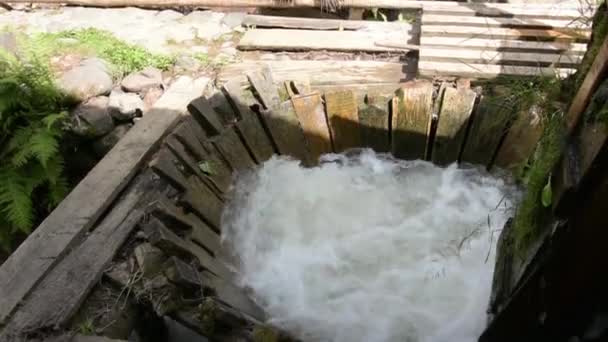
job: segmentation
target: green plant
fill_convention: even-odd
[[[78,325],[77,329],[80,334],[85,335],[94,335],[95,333],[95,328],[93,320],[89,318],[87,318],[87,319],[83,321]]]
[[[63,176],[64,162],[60,149],[60,143],[63,136],[63,122],[66,117],[65,106],[69,101],[55,86],[49,71],[45,64],[33,57],[23,60],[4,54],[0,61],[0,246],[6,250],[10,249],[14,236],[29,234],[37,218],[46,213],[60,202],[68,190],[67,179]]]
[[[139,70],[148,66],[152,66],[162,69],[167,69],[174,64],[175,60],[174,56],[169,56],[151,53],[142,47],[127,43],[115,37],[109,32],[92,28],[87,29],[63,31],[56,33],[42,33],[35,36],[28,40],[27,46],[39,56],[46,57],[67,52],[76,52],[86,55],[95,55],[107,60],[116,68],[118,73],[124,74]]]

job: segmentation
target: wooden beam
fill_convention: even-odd
[[[566,115],[566,124],[568,133],[571,134],[578,123],[590,100],[607,70],[608,70],[608,36],[606,36],[603,43],[598,52],[593,63],[586,76],[583,82],[575,96]]]
[[[571,54],[568,52],[558,53],[541,53],[543,54],[528,52],[507,52],[487,50],[470,50],[465,48],[461,49],[457,47],[449,48],[442,48],[422,47],[420,51],[420,59],[424,61],[439,61],[451,59],[453,61],[459,61],[464,63],[479,64],[497,64],[526,63],[532,66],[560,66],[573,67],[581,62],[583,56],[579,54]]]
[[[356,98],[352,91],[347,90],[327,93],[324,96],[326,107],[327,118],[329,125],[335,152],[341,152],[347,149],[361,147],[361,139],[358,116],[358,106]]]
[[[536,67],[524,66],[502,65],[497,65],[450,62],[422,61],[419,64],[419,71],[421,75],[438,75],[461,76],[468,76],[480,78],[493,78],[501,75],[532,76],[543,75],[564,78],[575,72],[575,69],[569,68]]]
[[[584,54],[587,48],[587,44],[579,43],[552,41],[545,42],[497,39],[491,39],[464,37],[433,37],[421,36],[421,47],[432,47],[437,48],[441,47],[452,48],[456,47],[462,49],[491,50],[505,51],[510,50],[537,50],[540,52],[562,52],[567,51],[573,54],[575,53]]]
[[[424,159],[426,154],[426,150],[430,127],[432,119],[433,95],[433,86],[430,82],[424,81],[413,81],[404,84],[397,92],[397,96],[393,97],[392,110],[392,152],[395,157],[409,160],[414,159]]]
[[[574,21],[571,19],[563,19],[523,18],[496,17],[480,16],[458,16],[451,14],[422,14],[422,25],[448,25],[452,26],[457,24],[464,25],[488,27],[536,27],[555,28],[584,29],[590,29],[590,24],[583,21]]]
[[[589,39],[591,35],[590,30],[568,29],[541,29],[513,28],[466,26],[442,26],[422,25],[422,36],[427,37],[432,37],[461,36],[473,38],[506,39],[513,39],[528,38],[552,40],[564,41],[575,40],[580,40],[585,41]]]
[[[320,94],[316,92],[306,95],[299,95],[291,98],[296,114],[304,131],[311,157],[311,161],[316,164],[319,157],[323,154],[333,152],[330,133],[325,112]]]

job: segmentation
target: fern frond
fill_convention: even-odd
[[[14,172],[9,172],[4,175],[9,177],[0,182],[0,209],[6,216],[7,220],[19,230],[25,233],[29,233],[33,224],[34,216],[33,206],[30,189],[23,183],[21,177]]]
[[[51,130],[55,124],[64,120],[67,118],[67,112],[58,112],[60,113],[50,114],[45,116],[42,120],[48,130]]]
[[[32,155],[39,161],[41,165],[46,168],[47,162],[55,155],[59,153],[59,142],[57,139],[57,134],[51,130],[43,128],[37,130],[35,134],[33,134],[26,148],[30,150]]]

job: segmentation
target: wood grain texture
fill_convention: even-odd
[[[590,23],[582,21],[574,21],[570,19],[557,19],[553,18],[549,19],[539,18],[519,18],[480,16],[459,16],[451,14],[427,14],[423,13],[421,21],[423,25],[463,25],[489,27],[534,27],[557,28],[565,28],[590,29]]]
[[[176,189],[183,192],[188,186],[187,179],[179,169],[179,162],[175,156],[168,147],[164,146],[159,151],[149,165],[152,170]]]
[[[443,94],[435,138],[432,153],[432,161],[439,165],[446,165],[458,161],[459,155],[463,146],[467,128],[469,121],[476,99],[476,93],[469,89],[458,89],[447,87]]]
[[[166,92],[140,122],[132,128],[102,160],[88,174],[30,236],[4,263],[0,268],[0,323],[4,322],[18,304],[59,260],[64,256],[66,251],[77,243],[82,235],[91,228],[93,224],[108,207],[135,174],[140,166],[147,158],[157,145],[158,141],[185,111],[187,104],[202,93],[209,80],[205,78],[197,80],[186,78],[179,78]]]
[[[219,231],[221,226],[221,216],[223,208],[223,204],[206,184],[202,183],[198,178],[192,176],[188,178],[188,187],[178,202],[197,214],[203,220],[211,225],[215,230]]]
[[[495,165],[499,167],[507,169],[511,171],[517,171],[527,160],[532,154],[543,132],[543,126],[540,114],[531,109],[522,111],[518,115],[514,122],[511,126],[496,156]]]
[[[569,68],[535,67],[525,66],[501,65],[479,64],[469,64],[461,62],[445,62],[419,61],[419,71],[421,75],[443,75],[486,78],[493,78],[500,75],[527,76],[535,76],[540,75],[564,78],[574,73],[577,69]]]
[[[248,30],[240,41],[237,47],[242,50],[264,50],[297,51],[323,50],[352,52],[353,51],[376,52],[383,52],[400,51],[401,49],[375,45],[375,41],[390,41],[413,42],[414,38],[405,31],[399,29],[388,31],[329,31],[307,30],[265,29]]]
[[[304,132],[309,150],[311,160],[316,164],[320,155],[333,152],[330,133],[328,125],[325,111],[323,107],[322,99],[319,93],[314,92],[308,95],[300,95],[292,97],[291,100],[296,114]]]
[[[243,144],[235,130],[231,128],[224,131],[221,135],[210,140],[215,148],[216,148],[220,156],[226,161],[233,171],[244,170],[252,167],[256,164]]]
[[[533,52],[507,52],[488,50],[468,50],[457,48],[440,48],[422,47],[420,50],[420,58],[426,61],[444,61],[455,60],[463,63],[480,64],[511,64],[515,63],[526,64],[532,66],[559,66],[574,67],[582,61],[583,56],[579,54],[570,54],[569,52],[555,53],[543,53],[541,54]]]
[[[408,160],[425,158],[428,136],[432,117],[433,95],[433,87],[430,82],[422,81],[413,81],[405,84],[397,91],[397,96],[393,97],[392,110],[392,152],[395,157]]]
[[[392,91],[388,93],[369,93],[363,97],[364,101],[360,103],[358,112],[361,137],[361,146],[371,148],[377,152],[390,152],[389,137],[390,137],[389,122],[389,113],[392,100]],[[397,89],[393,85],[390,89]]]
[[[265,28],[269,27],[276,28],[295,29],[318,30],[359,30],[363,29],[374,30],[403,30],[410,31],[414,29],[413,26],[407,23],[391,22],[378,22],[359,20],[347,20],[325,19],[310,18],[260,15],[247,15],[243,20],[243,26],[254,26],[258,28]]]
[[[361,146],[361,138],[359,125],[358,108],[357,99],[352,91],[344,90],[346,91],[329,92],[324,95],[327,118],[335,152],[342,152],[350,148],[356,148]]]
[[[439,47],[472,50],[470,49],[485,50],[499,50],[503,51],[508,50],[536,50],[542,52],[563,52],[568,51],[572,54],[584,54],[586,50],[586,44],[569,42],[553,41],[541,42],[535,41],[512,40],[479,38],[471,37],[430,37],[422,36],[420,45],[423,47]]]
[[[466,26],[422,25],[422,36],[427,37],[439,37],[454,36],[470,38],[508,39],[513,39],[528,38],[538,40],[580,41],[585,42],[590,38],[591,32],[587,30],[573,28],[547,29],[511,28],[480,26]]]
[[[275,152],[273,145],[256,113],[252,110],[251,106],[260,106],[250,89],[244,89],[239,80],[233,80],[223,85],[223,90],[240,118],[236,124],[236,128],[241,135],[252,154],[256,162],[260,163],[270,158]]]

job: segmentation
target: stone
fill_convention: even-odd
[[[143,243],[135,248],[134,252],[135,258],[144,276],[154,275],[162,271],[163,265],[167,257],[159,248],[155,247],[148,243]]]
[[[76,134],[85,137],[92,137],[90,138],[100,137],[110,132],[114,129],[114,123],[108,111],[109,98],[105,96],[101,96],[91,98],[77,106],[73,111],[71,117],[71,130]]]
[[[168,21],[177,20],[183,18],[184,15],[174,10],[165,10],[158,12],[155,17],[158,20],[164,21]]]
[[[102,157],[109,152],[128,131],[132,126],[132,124],[123,124],[115,127],[112,131],[100,138],[94,141],[92,145],[94,152],[100,157]]]
[[[227,48],[223,48],[220,50],[220,54],[227,56],[232,57],[237,55],[238,51],[236,48],[232,47],[225,47]]]
[[[162,88],[158,87],[157,88],[153,88],[148,90],[145,95],[143,100],[144,104],[144,108],[143,111],[144,113],[150,109],[163,94],[164,92]]]
[[[186,71],[193,72],[198,71],[201,67],[201,62],[195,58],[194,58],[190,56],[182,55],[177,58],[175,64],[175,68],[182,71]]]
[[[79,65],[65,72],[57,81],[58,87],[66,93],[82,101],[96,96],[109,94],[113,84],[112,77],[106,62],[97,58],[92,58],[81,61]]]
[[[1,33],[0,34],[0,50],[2,50],[12,55],[16,55],[18,51],[18,48],[17,39],[14,33],[12,32],[3,32]]]
[[[196,45],[198,46],[191,46],[189,50],[193,53],[207,54],[209,51],[208,47],[200,45]]]
[[[108,109],[111,115],[115,120],[122,121],[127,121],[137,116],[141,116],[144,108],[144,101],[137,94],[131,93],[124,93],[122,90],[118,89],[112,91],[109,97]]]
[[[145,91],[151,88],[158,87],[162,85],[162,72],[158,68],[148,67],[140,71],[133,73],[127,76],[122,80],[121,85],[124,90],[130,92],[140,92]]]
[[[205,11],[194,11],[183,17],[180,21],[180,22],[184,23],[188,23],[197,24],[204,23],[210,21],[214,18],[214,13],[211,11],[207,10]]]
[[[243,12],[230,12],[232,13],[227,13],[222,19],[222,23],[231,29],[233,29],[242,25],[243,20],[247,13]]]

